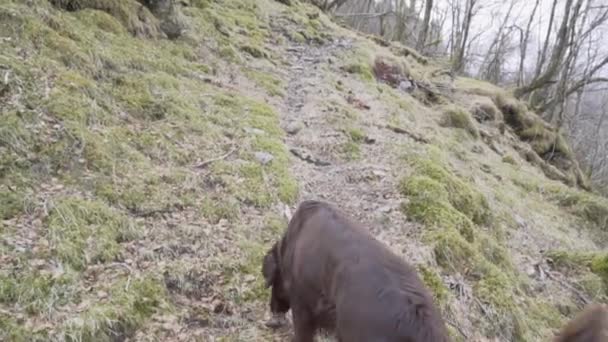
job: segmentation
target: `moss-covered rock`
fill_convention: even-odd
[[[505,155],[502,159],[503,162],[506,163],[514,165],[517,165],[517,163],[514,157],[509,155]]]
[[[149,9],[143,6],[140,2],[133,0],[106,0],[102,1],[96,0],[50,0],[53,5],[69,11],[78,11],[88,9],[92,9],[106,12],[121,22],[130,33],[139,37],[159,37],[161,32],[159,20],[151,13]]]
[[[412,189],[408,190],[407,180],[403,180],[401,190],[410,195],[419,192],[424,193],[425,189],[424,185],[429,185],[430,191],[438,192],[440,189],[444,191],[451,206],[466,216],[476,224],[485,224],[491,220],[491,216],[488,202],[485,196],[454,174],[442,165],[441,158],[437,156],[436,152],[431,151],[425,157],[419,156],[414,157],[409,160],[414,170],[414,175],[423,175],[435,181],[436,183],[427,181],[418,183],[416,189]]]
[[[472,137],[477,138],[479,137],[479,132],[473,121],[470,113],[464,109],[453,106],[448,106],[445,110],[440,124],[446,127],[451,127],[463,129],[467,131]]]

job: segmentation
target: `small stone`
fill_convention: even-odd
[[[287,323],[287,320],[284,314],[276,313],[278,314],[274,314],[272,318],[265,323],[266,326],[270,328],[275,329],[279,328],[283,326]]]
[[[275,157],[271,154],[266,152],[255,152],[255,157],[261,164],[265,165],[272,161],[274,158]]]
[[[490,166],[486,164],[482,164],[481,166],[481,170],[487,173],[490,173],[491,172],[491,168]]]
[[[244,278],[245,281],[250,283],[254,281],[255,281],[255,276],[250,274],[248,276],[247,274]]]
[[[285,130],[288,134],[293,135],[297,134],[303,127],[303,126],[302,122],[296,121],[289,123],[285,128]]]
[[[386,206],[382,206],[377,209],[377,211],[381,212],[382,213],[389,213],[394,209],[391,206],[387,205]]]
[[[398,88],[400,90],[406,92],[413,88],[413,85],[411,81],[407,80],[403,80],[399,83]]]
[[[103,299],[108,297],[108,293],[104,291],[98,291],[97,294],[98,298]]]
[[[372,170],[372,174],[377,177],[384,177],[386,176],[386,172],[379,170]]]
[[[217,314],[224,312],[225,308],[226,308],[224,303],[220,300],[214,300],[212,303],[213,308],[213,312]]]
[[[514,219],[517,224],[519,228],[524,228],[526,227],[526,223],[524,219],[518,215],[514,215]]]
[[[247,133],[255,135],[263,135],[266,133],[263,130],[256,128],[247,127],[243,130]]]
[[[483,149],[480,145],[476,145],[472,147],[471,151],[475,153],[481,154],[485,151]]]

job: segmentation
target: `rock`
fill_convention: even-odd
[[[263,130],[256,128],[247,127],[243,130],[247,133],[255,135],[263,135],[266,133]]]
[[[279,328],[287,324],[287,320],[284,314],[276,313],[278,314],[274,314],[272,318],[266,322],[265,323],[266,326],[270,328],[275,329]]]
[[[404,80],[400,82],[398,86],[398,89],[404,92],[407,92],[413,89],[414,87],[413,83],[409,80]]]
[[[482,164],[481,166],[481,170],[487,173],[490,173],[491,172],[491,168],[490,166],[486,164]]]
[[[526,223],[524,219],[520,216],[518,215],[514,215],[514,217],[513,217],[519,228],[524,228],[526,227]]]
[[[255,157],[261,164],[265,165],[272,161],[274,158],[275,157],[271,154],[266,152],[255,152]]]
[[[377,177],[381,178],[386,176],[386,172],[385,172],[381,170],[374,169],[373,171],[372,169],[372,174]]]
[[[483,148],[479,145],[474,145],[471,150],[471,151],[475,153],[482,154],[484,152]]]
[[[303,126],[302,122],[298,121],[293,121],[286,125],[285,130],[288,134],[293,135],[297,134],[302,128],[303,130]]]
[[[230,309],[223,301],[217,299],[215,300],[214,300],[212,304],[214,313],[218,314],[222,313],[230,315],[232,313]]]
[[[386,205],[378,208],[377,211],[381,213],[389,213],[393,210],[392,206],[388,205]]]

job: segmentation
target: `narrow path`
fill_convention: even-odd
[[[402,199],[397,192],[398,184],[402,171],[395,142],[407,137],[379,128],[378,124],[387,122],[389,113],[381,99],[376,95],[371,95],[377,91],[369,84],[356,80],[356,76],[346,75],[339,80],[346,90],[338,91],[331,76],[345,74],[339,70],[340,59],[353,45],[351,38],[343,38],[321,45],[293,45],[287,48],[285,56],[290,65],[284,105],[280,106],[281,124],[287,132],[285,143],[292,152],[291,174],[298,180],[301,188],[299,202],[306,199],[323,199],[334,203],[367,225],[375,236],[389,245],[408,260],[414,263],[430,260],[429,250],[418,241],[420,226],[407,220],[399,209]],[[370,110],[360,110],[354,124],[364,132],[368,141],[359,143],[360,157],[354,160],[344,159],[340,147],[350,139],[343,131],[347,128],[332,122],[343,114],[331,107],[333,103],[352,108],[346,99],[350,94],[371,106]]]

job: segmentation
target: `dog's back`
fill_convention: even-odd
[[[435,307],[430,294],[418,276],[416,270],[378,241],[360,224],[354,221],[334,206],[321,201],[304,201],[294,215],[292,231],[299,234],[296,244],[294,264],[298,270],[299,277],[307,283],[317,285],[315,290],[324,294],[335,307],[329,308],[335,311],[337,333],[343,341],[448,341],[447,332],[440,314]]]

